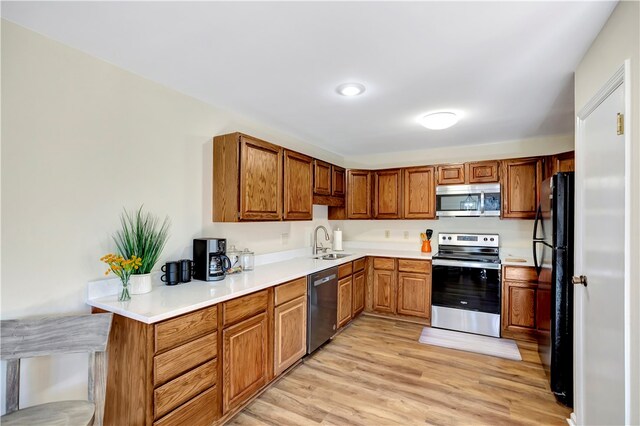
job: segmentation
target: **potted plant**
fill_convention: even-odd
[[[151,291],[151,272],[168,240],[170,222],[167,216],[161,224],[158,217],[148,212],[143,212],[142,205],[137,211],[129,212],[125,210],[121,216],[122,229],[116,232],[113,237],[118,253],[126,259],[135,256],[141,259],[141,264],[139,268],[134,270],[131,277],[131,294],[143,294]]]

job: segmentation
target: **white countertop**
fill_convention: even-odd
[[[534,267],[533,256],[531,248],[504,248],[500,247],[500,254],[501,262],[502,266],[513,266],[530,267]]]
[[[228,276],[223,280],[210,282],[194,280],[188,283],[168,286],[160,281],[160,274],[153,274],[153,290],[149,293],[138,295],[132,295],[131,300],[126,302],[119,302],[117,293],[120,285],[118,279],[102,280],[89,283],[87,303],[92,306],[149,324],[154,323],[251,293],[367,256],[374,256],[431,260],[432,255],[413,250],[360,249],[347,249],[346,253],[352,254],[339,260],[327,260],[315,259],[310,256],[299,257],[283,261],[256,266],[254,270]]]

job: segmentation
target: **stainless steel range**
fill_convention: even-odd
[[[501,274],[499,252],[499,234],[464,234],[440,233],[438,237],[438,252],[433,258],[431,326],[435,327],[455,330],[491,336],[500,337],[501,281]]]

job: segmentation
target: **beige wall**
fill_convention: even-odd
[[[625,83],[630,86],[631,100],[631,111],[626,112],[626,122],[630,125],[631,139],[631,227],[630,231],[631,239],[631,310],[631,325],[630,329],[631,339],[631,418],[629,419],[632,424],[640,424],[640,350],[640,242],[638,238],[640,234],[640,69],[640,4],[636,1],[621,1],[618,5],[577,68],[575,76],[575,109],[578,113],[584,106],[621,66],[629,58],[631,62],[631,80]]]
[[[342,163],[342,158],[256,123],[251,123],[10,23],[2,20],[2,222],[1,315],[3,319],[59,313],[88,312],[83,293],[88,280],[100,278],[104,269],[98,260],[101,255],[114,249],[110,236],[119,226],[118,218],[123,207],[134,208],[143,203],[147,210],[162,216],[169,215],[172,221],[171,237],[160,261],[190,257],[192,238],[203,235],[227,237],[238,245],[266,251],[271,242],[278,241],[282,248],[302,247],[312,222],[262,225],[246,232],[235,225],[211,225],[211,205],[212,135],[241,130],[331,162]],[[84,397],[86,381],[86,358],[70,357],[25,364],[26,379],[21,402],[28,405],[48,400]],[[326,223],[326,208],[319,207],[317,223]],[[280,243],[282,233],[289,233],[288,244]]]

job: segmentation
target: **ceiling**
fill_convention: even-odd
[[[224,108],[333,152],[346,156],[498,142],[573,133],[573,71],[614,8],[615,2],[190,2],[2,2],[2,17],[215,106]],[[437,131],[424,129],[415,121],[421,114],[442,109],[460,111],[463,119],[451,129]],[[365,93],[352,99],[337,95],[335,89],[339,84],[354,81],[366,85]]]

